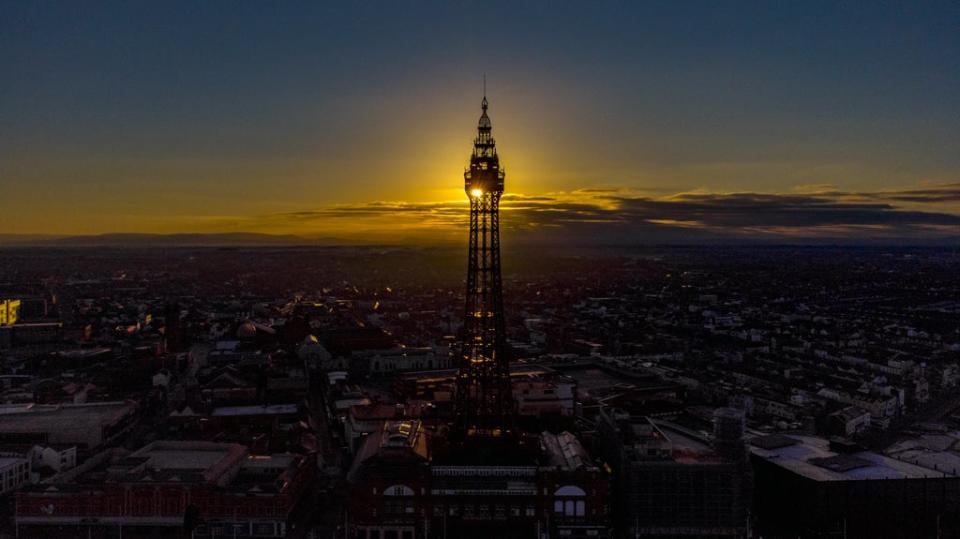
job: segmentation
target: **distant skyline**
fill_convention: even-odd
[[[503,219],[505,239],[597,238],[600,243],[744,240],[898,241],[960,241],[960,5],[956,2],[480,2],[40,2],[0,2],[0,234],[207,233],[250,232],[373,241],[421,242],[465,240],[466,201],[462,188],[486,73],[493,129],[507,174]]]

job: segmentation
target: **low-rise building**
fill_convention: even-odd
[[[31,470],[31,464],[30,460],[19,455],[7,453],[0,453],[0,496],[13,491],[30,482]]]
[[[108,449],[74,469],[57,475],[41,483],[21,490],[16,496],[15,523],[17,536],[22,538],[79,537],[247,537],[285,537],[294,516],[294,510],[313,475],[312,460],[297,455],[283,454],[265,456],[253,455],[242,445],[205,442],[156,441],[132,453],[119,448]]]
[[[749,440],[755,474],[755,504],[759,534],[769,538],[824,537],[829,536],[870,539],[914,537],[954,537],[960,533],[960,517],[956,510],[960,495],[960,477],[858,448],[846,443],[833,443],[822,438],[810,436],[773,434]]]
[[[750,504],[750,474],[742,439],[743,414],[718,417],[716,444],[698,439],[681,427],[615,410],[601,412],[598,423],[598,456],[605,458],[613,470],[615,479],[614,514],[615,524],[625,537],[668,538],[688,537],[743,538],[749,536],[748,511]]]
[[[138,404],[131,401],[113,401],[81,404],[21,404],[0,406],[0,438],[6,442],[51,444],[58,445],[77,446],[78,453],[89,454],[117,439],[134,426],[138,417]]]
[[[440,435],[435,436],[417,420],[386,422],[381,430],[366,437],[348,476],[350,487],[348,537],[360,539],[402,539],[480,537],[536,537],[546,539],[557,537],[581,538],[609,536],[608,477],[589,457],[577,439],[569,433],[554,434],[546,433],[525,440],[517,445],[508,444],[485,459],[475,454],[462,458],[448,446]]]
[[[832,413],[828,416],[828,430],[833,434],[844,436],[852,436],[863,432],[870,428],[871,420],[870,412],[856,406],[849,406]]]

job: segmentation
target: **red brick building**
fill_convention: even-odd
[[[608,475],[593,464],[575,437],[567,432],[557,435],[547,433],[527,439],[515,455],[498,453],[485,460],[474,455],[466,459],[444,454],[442,434],[436,435],[423,427],[418,420],[386,422],[382,430],[366,437],[348,477],[351,485],[348,512],[349,537],[360,539],[410,539],[480,537],[548,539],[556,537],[584,538],[608,536],[609,509],[607,505]]]
[[[253,456],[242,445],[201,442],[160,442],[152,443],[133,453],[114,448],[95,456],[79,467],[22,491],[16,495],[15,518],[16,533],[19,538],[80,537],[102,538],[113,537],[192,537],[233,536],[284,537],[301,495],[314,474],[312,459],[293,455]]]

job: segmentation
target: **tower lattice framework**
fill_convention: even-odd
[[[464,438],[505,438],[513,434],[513,403],[509,370],[509,360],[506,344],[502,286],[499,219],[499,205],[504,187],[504,171],[500,167],[490,120],[487,113],[488,103],[485,95],[482,102],[482,111],[469,168],[464,172],[465,190],[470,203],[469,244],[464,326],[456,393],[457,415],[454,431]]]

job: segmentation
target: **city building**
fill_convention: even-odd
[[[510,455],[500,454],[482,464],[473,456],[466,459],[456,451],[448,453],[449,448],[417,420],[385,422],[381,430],[366,437],[348,476],[351,486],[349,503],[350,537],[361,539],[402,539],[480,537],[490,536],[540,538],[571,537],[608,537],[608,474],[593,463],[578,440],[570,433],[551,434],[546,432],[530,437]]]
[[[26,443],[25,442],[76,446],[80,454],[89,455],[121,436],[135,425],[139,416],[137,403],[128,401],[114,401],[79,404],[21,404],[0,406],[0,438],[3,442]]]
[[[743,442],[743,416],[720,409],[715,419],[715,433],[712,443],[696,433],[674,424],[631,415],[619,410],[602,411],[598,423],[598,452],[611,466],[615,480],[613,500],[614,518],[621,537],[634,537],[668,539],[681,538],[749,538],[750,477],[749,464]]]
[[[39,353],[45,351],[56,350],[63,340],[63,322],[31,322],[29,323],[18,323],[14,325],[0,325],[0,349],[17,349],[21,351],[33,351]]]
[[[156,441],[134,452],[116,448],[105,450],[77,467],[17,492],[15,512],[15,534],[21,538],[85,537],[250,537],[285,537],[296,521],[295,510],[314,471],[311,459],[289,454],[252,455],[242,445],[191,441],[184,442]]]
[[[749,439],[755,473],[755,501],[758,533],[766,538],[837,537],[872,539],[915,537],[956,537],[960,532],[960,516],[956,509],[960,503],[960,476],[865,450],[849,443],[835,442],[813,436],[773,434]]]
[[[22,486],[29,483],[31,479],[31,461],[24,457],[15,453],[0,452],[0,496],[16,490]]]
[[[56,474],[74,467],[77,463],[77,454],[76,447],[72,445],[44,444],[45,443],[35,444],[29,443],[0,443],[0,453],[7,457],[23,458],[29,462],[31,481],[37,481]]]
[[[510,384],[513,399],[516,404],[516,413],[521,416],[540,417],[553,415],[570,416],[575,414],[578,395],[578,387],[576,379],[541,365],[513,363],[509,368]],[[425,400],[435,402],[443,402],[450,401],[455,390],[458,371],[453,369],[434,371],[423,371],[403,374],[397,377],[394,384],[396,392],[407,400]]]
[[[847,406],[828,415],[828,422],[827,429],[831,434],[848,437],[863,433],[870,427],[871,421],[871,417],[869,412],[856,406]]]

